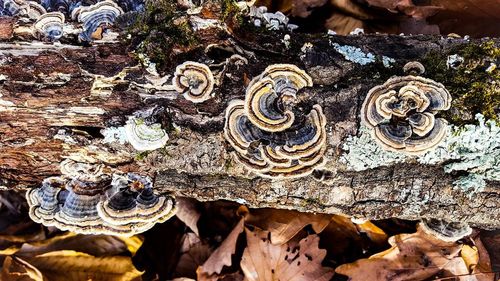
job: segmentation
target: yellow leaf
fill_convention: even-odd
[[[5,258],[0,275],[0,280],[19,281],[44,281],[43,277],[41,272],[30,264],[22,259],[18,257],[13,256],[9,256]]]
[[[388,238],[387,234],[381,229],[369,221],[367,221],[361,224],[357,224],[356,226],[360,232],[364,232],[372,241],[378,244],[385,244]]]
[[[133,265],[130,257],[120,256],[98,257],[83,253],[69,250],[61,250],[38,255],[33,257],[24,258],[31,264],[40,270],[47,279],[53,281],[80,280],[85,281],[89,280],[96,281],[100,280],[113,281],[123,281],[132,280],[142,275],[143,272],[138,271]]]
[[[142,238],[138,236],[127,237],[123,236],[119,236],[120,239],[124,242],[127,247],[128,250],[132,255],[133,256],[141,246],[143,243],[144,242]]]
[[[465,263],[468,269],[470,270],[474,269],[477,264],[478,264],[479,258],[479,254],[478,250],[476,246],[471,247],[468,245],[463,245],[461,252],[461,256]]]
[[[14,245],[2,250],[0,250],[0,255],[10,255],[14,254],[20,250],[21,248],[20,246]]]

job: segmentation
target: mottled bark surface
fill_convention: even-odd
[[[217,27],[209,28],[198,33],[202,40],[186,54],[176,53],[165,65],[165,75],[171,75],[177,63],[189,60],[218,64],[225,61],[231,54],[238,54],[248,59],[248,64],[239,65],[227,63],[215,92],[216,97],[201,104],[193,104],[174,92],[146,86],[148,73],[127,47],[127,43],[101,43],[86,47],[63,44],[21,43],[14,38],[0,43],[0,185],[9,189],[22,189],[38,185],[43,178],[59,174],[59,163],[65,158],[105,164],[115,170],[145,173],[155,176],[155,189],[201,200],[225,199],[247,204],[252,207],[274,207],[316,212],[339,213],[370,219],[395,217],[407,219],[417,219],[422,216],[469,222],[475,226],[486,228],[500,227],[500,182],[488,182],[486,188],[473,195],[453,187],[453,183],[459,175],[445,173],[442,166],[421,165],[415,161],[357,172],[351,171],[338,161],[343,151],[341,146],[345,138],[358,133],[360,106],[369,89],[394,75],[402,75],[402,67],[407,61],[420,60],[428,70],[424,76],[442,82],[453,92],[455,86],[439,80],[443,75],[453,79],[457,72],[442,73],[448,56],[478,48],[487,41],[498,46],[499,39],[471,40],[425,36],[391,36],[383,35],[334,37],[293,34],[288,49],[282,41],[283,35],[238,31],[228,34]],[[326,166],[322,170],[302,179],[279,181],[261,179],[236,164],[230,156],[231,147],[223,139],[224,111],[228,102],[236,98],[243,98],[247,82],[271,63],[293,63],[306,70],[313,79],[314,87],[304,90],[304,106],[320,103],[327,118],[328,145]],[[105,143],[101,129],[123,126],[128,116],[137,111],[154,108],[154,114],[171,137],[166,147],[147,153],[138,153],[129,144]],[[365,66],[349,60],[334,47],[339,46],[353,46],[375,58]],[[445,118],[471,123],[475,112],[451,110]],[[204,51],[209,44],[218,44],[227,50],[212,49]],[[389,68],[383,65],[384,55],[393,59]],[[108,87],[96,87],[96,82],[106,80]]]

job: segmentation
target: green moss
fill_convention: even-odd
[[[132,35],[133,41],[138,52],[146,54],[152,61],[157,64],[159,69],[163,69],[165,65],[169,60],[172,54],[171,50],[175,47],[187,49],[197,43],[197,39],[189,24],[187,19],[182,17],[184,13],[178,10],[175,4],[170,0],[158,0],[160,1],[149,2],[143,14],[137,18],[135,22],[129,29],[129,33]]]
[[[135,160],[137,161],[141,161],[145,159],[149,154],[152,151],[142,151],[144,152],[140,152],[135,155]]]
[[[465,47],[460,46],[446,54],[435,52],[429,54],[421,61],[426,67],[426,76],[444,84],[451,94],[453,98],[452,109],[444,114],[445,118],[455,124],[460,125],[474,122],[474,118],[475,114],[480,113],[488,119],[492,119],[499,122],[498,115],[500,108],[500,73],[498,69],[488,72],[486,70],[492,62],[498,64],[500,57],[500,48],[492,41],[488,41],[480,44],[470,44]],[[455,69],[448,68],[447,63],[447,55],[456,54],[464,58],[464,62]]]
[[[234,0],[218,0],[220,1],[221,9],[221,13],[220,20],[224,22],[227,20],[235,21],[239,22],[243,19],[242,18],[240,11]]]

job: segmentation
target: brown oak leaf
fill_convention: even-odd
[[[246,280],[253,281],[281,280],[294,281],[314,281],[330,280],[334,273],[333,269],[320,265],[326,255],[326,250],[318,249],[319,238],[316,234],[312,234],[301,240],[295,245],[290,245],[293,243],[287,243],[280,245],[273,245],[269,238],[270,232],[256,229],[252,231],[245,229],[247,240],[247,247],[244,252],[240,264],[245,276]]]

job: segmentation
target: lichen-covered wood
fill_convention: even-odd
[[[223,0],[222,8],[210,0],[200,13],[191,15],[181,12],[170,14],[161,24],[143,19],[122,30],[122,37],[96,41],[88,47],[71,40],[56,44],[36,42],[8,19],[0,18],[0,110],[0,185],[9,189],[22,189],[40,186],[43,179],[61,174],[60,163],[65,159],[88,163],[99,163],[116,172],[133,172],[154,177],[155,190],[206,200],[228,199],[256,207],[284,208],[315,212],[338,213],[369,219],[396,217],[410,219],[429,217],[458,221],[485,228],[500,228],[500,178],[497,167],[500,141],[488,140],[488,147],[478,148],[474,158],[458,155],[447,157],[428,155],[431,159],[389,154],[370,143],[362,146],[369,158],[384,160],[361,167],[350,155],[359,147],[346,145],[359,142],[364,129],[360,125],[360,110],[368,91],[395,75],[403,76],[403,66],[410,61],[418,61],[426,67],[425,77],[443,84],[453,97],[451,109],[438,114],[452,125],[477,126],[476,113],[492,120],[498,117],[498,86],[499,70],[489,68],[491,64],[499,65],[500,39],[446,38],[435,36],[352,35],[348,36],[313,35],[294,33],[287,30],[270,31],[250,25]],[[298,90],[296,105],[301,108],[296,112],[310,112],[314,105],[320,106],[326,118],[326,139],[325,165],[308,176],[284,180],[265,179],[251,172],[230,156],[233,149],[223,136],[226,108],[233,99],[244,100],[248,84],[268,66],[282,63],[295,64],[312,78],[313,86]],[[171,84],[176,67],[187,61],[193,61],[207,65],[212,73],[214,85],[209,98],[199,103],[191,102]],[[151,151],[135,149],[127,139],[126,124],[133,118],[165,132],[166,146]],[[494,126],[483,124],[491,137],[499,135]],[[149,34],[160,34],[156,38],[143,32],[147,27]],[[162,36],[178,38],[172,42]],[[461,166],[448,169],[450,163]],[[492,157],[483,158],[480,151]],[[3,26],[10,26],[14,30],[8,31]],[[468,179],[467,186],[460,182]],[[144,43],[137,46],[137,39]]]

